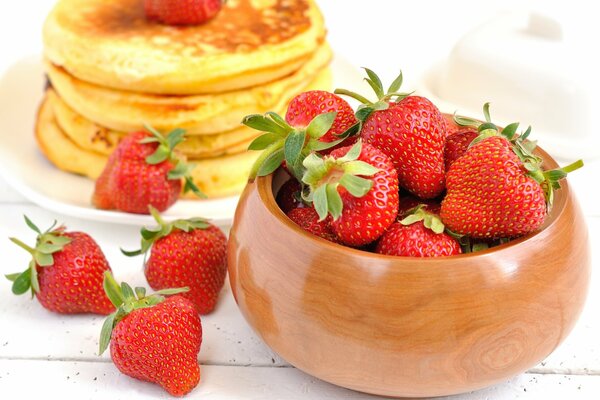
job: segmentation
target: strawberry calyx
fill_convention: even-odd
[[[398,102],[411,94],[398,92],[403,82],[403,75],[401,70],[399,74],[387,89],[385,90],[382,82],[376,73],[369,69],[363,67],[367,75],[365,80],[373,90],[377,97],[377,101],[372,101],[365,97],[355,92],[344,89],[336,89],[334,93],[351,97],[361,103],[357,110],[355,115],[359,122],[340,135],[346,137],[351,135],[355,131],[360,131],[363,122],[375,111],[385,110],[389,108],[391,102]]]
[[[111,302],[116,308],[116,311],[109,315],[104,322],[101,331],[99,343],[99,355],[102,355],[108,346],[114,328],[119,321],[135,310],[154,306],[164,301],[166,296],[182,293],[189,291],[188,287],[160,290],[151,294],[146,294],[146,289],[143,287],[137,287],[133,290],[130,285],[123,281],[119,286],[109,270],[104,272],[103,287],[107,296]]]
[[[192,180],[191,173],[195,165],[186,163],[174,150],[176,146],[184,141],[186,130],[179,128],[174,129],[165,136],[161,133],[149,125],[145,125],[145,128],[151,135],[139,141],[143,144],[158,143],[157,149],[144,160],[150,165],[156,165],[168,160],[175,167],[167,173],[168,180],[177,180],[184,179],[185,183],[183,189],[184,193],[191,191],[202,199],[207,197]]]
[[[17,295],[21,295],[30,290],[32,296],[40,291],[37,271],[36,266],[47,267],[54,265],[54,259],[53,254],[61,250],[73,240],[63,235],[66,228],[62,225],[55,228],[57,222],[55,220],[50,228],[43,232],[26,216],[24,215],[25,222],[30,229],[37,233],[36,243],[34,247],[30,247],[18,239],[13,237],[10,238],[11,241],[31,254],[32,258],[26,270],[22,272],[4,275],[6,278],[12,282],[12,292]]]
[[[143,227],[141,230],[141,245],[140,249],[132,251],[120,250],[123,254],[129,257],[137,256],[142,254],[146,254],[155,242],[161,238],[168,236],[174,229],[178,229],[187,233],[197,229],[206,229],[211,226],[209,222],[202,218],[179,219],[171,222],[166,222],[162,217],[157,209],[151,206],[149,206],[150,213],[154,218],[158,225],[153,227]]]
[[[426,205],[421,204],[408,211],[408,213],[400,222],[401,224],[406,226],[411,225],[417,222],[422,221],[424,226],[432,231],[437,234],[441,234],[445,231],[445,227],[442,221],[438,215],[426,211]]]
[[[479,135],[470,143],[469,148],[488,138],[495,136],[501,136],[510,142],[513,151],[520,160],[527,171],[527,175],[540,184],[543,188],[548,212],[553,205],[554,195],[554,190],[561,187],[559,181],[565,178],[567,174],[584,166],[583,160],[578,160],[564,167],[547,171],[542,170],[543,159],[533,153],[537,145],[537,141],[532,141],[528,139],[532,130],[530,125],[522,134],[517,134],[517,130],[519,126],[518,122],[512,123],[508,125],[503,129],[498,128],[490,119],[489,102],[484,104],[483,111],[485,122],[480,121],[466,117],[454,115],[454,120],[458,125],[472,127],[478,129]]]
[[[323,221],[329,213],[335,221],[340,217],[343,209],[343,202],[337,187],[342,186],[353,196],[359,198],[365,196],[373,186],[373,181],[364,177],[372,176],[381,170],[366,162],[358,160],[362,147],[362,143],[359,139],[343,157],[337,158],[330,156],[320,157],[313,152],[304,159],[303,164],[306,170],[301,181],[308,186],[308,193],[303,192],[303,199],[312,204],[320,217],[319,221]]]
[[[242,122],[246,126],[265,133],[253,140],[248,149],[262,152],[252,167],[249,178],[253,180],[258,176],[265,176],[272,173],[285,161],[288,169],[296,179],[300,182],[304,173],[303,160],[310,152],[330,149],[342,142],[346,138],[341,138],[331,142],[323,142],[318,140],[327,133],[333,125],[337,112],[324,113],[316,116],[307,127],[294,128],[275,112],[268,112],[263,115],[253,114],[245,117]]]

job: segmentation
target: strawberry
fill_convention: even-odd
[[[331,227],[343,244],[357,247],[370,243],[378,239],[397,216],[398,208],[398,182],[396,170],[388,157],[376,148],[358,141],[355,145],[334,150],[331,154],[322,158],[313,153],[304,160],[306,171],[302,181],[309,186],[310,190],[307,200],[312,202],[321,220],[325,220],[329,212],[333,218]]]
[[[301,186],[299,182],[294,179],[290,179],[284,183],[280,189],[277,194],[276,201],[282,211],[287,214],[290,211],[296,208],[301,208],[305,206],[301,198]]]
[[[227,238],[220,229],[200,218],[194,218],[187,220],[178,220],[168,223],[163,220],[157,210],[152,207],[151,212],[158,224],[156,228],[143,228],[141,234],[141,249],[133,252],[122,251],[125,255],[134,256],[152,251],[145,263],[145,275],[150,286],[156,290],[172,287],[190,287],[189,291],[181,295],[191,301],[197,307],[199,314],[208,314],[215,308],[219,293],[224,284],[227,270],[226,263],[226,252]]]
[[[481,123],[463,118],[463,122],[469,122],[478,127],[479,135],[472,143],[465,154],[452,164],[447,174],[447,194],[443,201],[440,214],[444,225],[455,233],[479,239],[492,239],[517,237],[539,229],[543,223],[546,215],[552,204],[554,189],[560,188],[559,180],[563,179],[567,174],[583,166],[581,159],[566,167],[550,171],[543,171],[541,167],[543,160],[534,154],[535,142],[526,141],[531,131],[531,127],[522,135],[516,136],[518,123],[508,125],[502,131],[489,121],[489,103],[483,107],[487,122]]]
[[[470,144],[479,135],[478,131],[472,128],[461,128],[453,134],[446,137],[444,152],[445,165],[445,169],[447,172],[453,162],[460,157],[465,154]]]
[[[96,183],[92,201],[97,208],[106,209],[114,209],[130,213],[147,214],[149,205],[162,211],[167,209],[178,200],[182,185],[181,178],[185,179],[184,192],[191,190],[200,197],[205,197],[196,186],[189,175],[190,166],[186,165],[173,151],[176,145],[184,140],[185,131],[178,129],[174,130],[166,137],[151,128],[147,128],[150,133],[143,131],[131,133],[121,141],[109,158],[106,166]]]
[[[144,5],[146,17],[150,20],[155,20],[162,23],[170,25],[196,25],[201,24],[213,18],[222,8],[224,0],[145,0]]]
[[[440,208],[441,206],[439,200],[435,199],[423,200],[410,195],[400,197],[400,204],[398,212],[398,217],[403,218],[409,214],[412,210],[419,206],[422,206],[424,210],[433,214],[439,214]]]
[[[104,288],[117,310],[106,319],[102,328],[99,344],[100,355],[110,346],[111,357],[116,367],[124,374],[137,379],[159,384],[172,396],[182,396],[190,392],[200,382],[200,367],[197,358],[201,346],[202,336],[201,320],[193,303],[179,294],[165,299],[164,295],[170,295],[183,292],[188,288],[162,290],[150,295],[146,295],[146,290],[140,286],[134,290],[124,281],[120,286],[108,271],[104,279]]]
[[[90,236],[82,232],[68,232],[63,225],[55,229],[56,222],[47,230],[43,232],[25,216],[25,220],[28,226],[37,233],[36,246],[31,248],[16,238],[9,238],[13,242],[33,255],[28,267],[24,272],[5,276],[13,282],[12,289],[13,293],[19,295],[31,290],[32,296],[35,295],[42,306],[51,311],[67,314],[84,313],[94,313],[106,315],[112,312],[114,308],[104,293],[102,286],[103,273],[110,270],[109,264],[100,248]]]
[[[461,254],[461,247],[458,241],[447,233],[444,232],[444,226],[438,216],[428,212],[422,207],[418,207],[400,222],[396,222],[389,227],[379,241],[376,248],[376,252],[380,254],[399,256],[422,257],[433,257],[448,256],[457,254]]]
[[[304,173],[303,160],[312,152],[317,152],[325,154],[345,143],[355,142],[355,137],[359,127],[350,107],[345,101],[334,94],[322,91],[314,91],[301,94],[293,99],[286,114],[287,121],[277,114],[269,111],[264,115],[255,114],[246,116],[242,123],[247,126],[265,133],[254,140],[249,146],[249,150],[261,150],[262,154],[257,159],[250,173],[251,180],[258,176],[269,175],[282,165],[296,180],[301,181]]]
[[[304,208],[296,208],[289,211],[287,215],[292,221],[306,231],[314,235],[330,241],[336,243],[340,242],[337,236],[331,227],[331,217],[329,216],[324,220],[321,221],[319,216],[315,209],[311,207],[306,207]]]
[[[458,132],[462,127],[461,125],[457,124],[455,120],[453,115],[443,114],[444,119],[443,120],[445,127],[446,134],[446,138]]]
[[[313,119],[318,115],[330,112],[337,112],[336,116],[332,125],[329,129],[319,140],[328,143],[336,141],[349,129],[358,122],[354,114],[352,107],[342,98],[330,92],[317,90],[302,93],[293,98],[289,104],[285,117],[288,124],[295,128],[304,128],[308,127]],[[356,141],[356,136],[351,136],[335,147],[342,147],[354,144]],[[323,151],[325,153],[331,151],[331,148]]]
[[[365,69],[368,76],[367,81],[374,90],[378,98],[377,102],[372,102],[360,95],[344,90],[336,90],[335,93],[348,95],[364,103],[357,112],[357,117],[362,123],[360,135],[364,142],[378,148],[390,158],[397,170],[399,185],[422,199],[436,198],[444,189],[445,170],[444,165],[444,143],[446,135],[444,117],[433,103],[424,97],[412,96],[397,92],[402,83],[402,74],[400,74],[385,93],[381,81],[373,71]]]

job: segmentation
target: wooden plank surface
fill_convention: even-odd
[[[119,373],[113,364],[76,361],[46,361],[0,360],[0,392],[19,394],[24,398],[33,398],[39,396],[49,397],[97,399],[163,399],[170,398],[159,386],[135,380]],[[279,399],[294,400],[317,398],[331,400],[374,400],[382,398],[351,391],[321,381],[293,368],[280,367],[202,366],[201,384],[185,398],[211,400],[248,399]],[[507,382],[482,390],[457,396],[438,398],[452,400],[529,399],[541,400],[554,399],[587,400],[597,399],[600,392],[600,377],[583,375],[523,374]],[[31,377],[35,377],[35,385],[23,384]]]

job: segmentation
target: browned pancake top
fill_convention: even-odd
[[[223,9],[215,18],[204,24],[192,26],[169,26],[150,21],[145,18],[143,0],[72,1],[78,4],[78,9],[64,10],[57,15],[59,24],[80,35],[111,41],[141,42],[145,46],[157,48],[164,52],[194,56],[210,53],[239,52],[248,52],[265,45],[284,42],[307,30],[311,26],[309,0],[228,0]],[[254,8],[255,4],[267,4],[267,6]]]

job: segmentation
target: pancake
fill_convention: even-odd
[[[222,11],[213,19],[202,25],[188,26],[169,26],[146,20],[143,8],[144,0],[60,0],[47,18],[42,31],[46,58],[79,79],[112,88],[159,94],[182,94],[215,93],[245,88],[277,80],[297,70],[324,40],[325,32],[323,17],[313,0],[228,0]]]
[[[317,50],[306,64],[293,74],[274,82],[244,90],[211,95],[174,96],[143,94],[111,89],[89,83],[76,78],[64,69],[50,63],[46,63],[46,70],[53,87],[64,101],[79,114],[90,120],[110,129],[127,132],[141,129],[144,122],[164,131],[177,127],[185,128],[190,135],[216,134],[237,128],[244,116],[254,113],[262,113],[272,110],[281,110],[290,99],[317,78],[323,81],[321,89],[330,89],[330,76],[325,77],[322,72],[331,59],[331,49],[325,44]]]
[[[56,122],[51,104],[46,96],[39,107],[35,128],[35,137],[42,152],[58,169],[96,179],[101,173],[109,157],[90,151],[84,150],[71,141],[62,131]],[[195,183],[211,198],[223,197],[240,193],[246,184],[248,175],[252,165],[260,153],[250,151],[239,154],[203,160],[189,159],[195,166],[192,172],[192,177]],[[183,197],[198,198],[188,193]]]
[[[126,136],[126,132],[120,132],[103,127],[83,117],[70,108],[56,93],[53,89],[47,89],[47,100],[52,108],[57,124],[65,135],[78,146],[84,150],[91,151],[104,155],[110,155],[122,138]],[[207,158],[230,154],[236,154],[246,150],[253,139],[259,135],[257,131],[243,126],[239,128],[223,134],[188,136],[184,142],[178,145],[177,149],[188,158]]]

